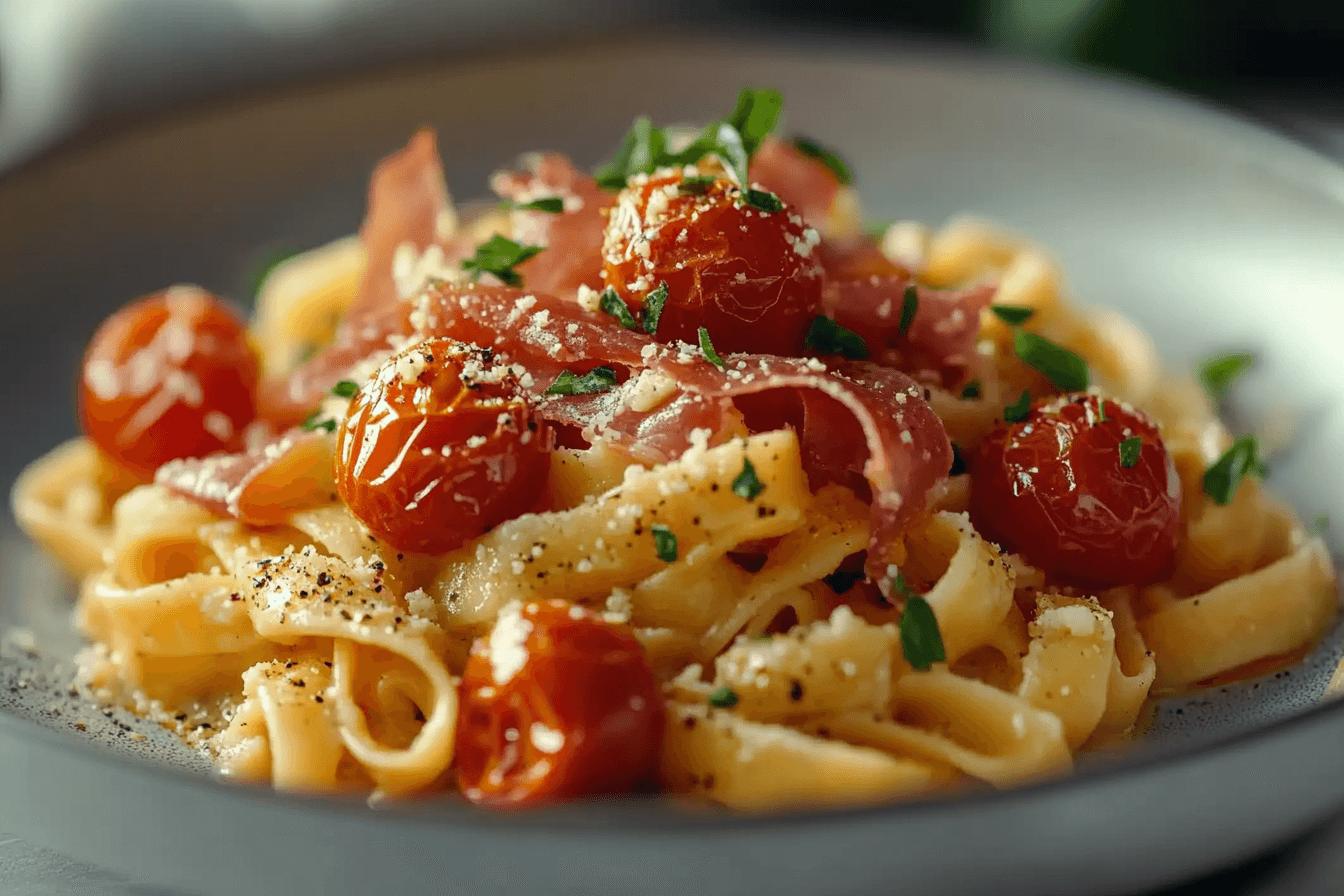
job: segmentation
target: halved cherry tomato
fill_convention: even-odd
[[[1127,404],[1081,393],[1056,397],[1037,403],[1022,422],[1002,425],[984,442],[971,464],[973,522],[989,537],[1023,554],[1028,561],[1066,582],[1099,587],[1164,580],[1174,572],[1180,528],[1181,482],[1154,422]],[[1121,445],[1131,438],[1140,440],[1125,448]]]
[[[335,486],[353,514],[373,532],[400,550],[441,554],[525,511],[536,500],[549,470],[550,433],[520,393],[516,376],[488,350],[440,337],[414,345],[391,357],[357,392],[338,431],[335,458]]]
[[[227,305],[197,287],[176,286],[145,297],[109,316],[94,335],[84,357],[78,397],[80,421],[86,434],[109,458],[142,478],[150,478],[156,469],[168,460],[236,450],[242,446],[242,430],[254,419],[258,361],[248,342],[244,323]]]
[[[819,312],[823,279],[817,252],[818,235],[787,204],[777,211],[765,211],[748,203],[742,190],[724,178],[684,187],[682,172],[634,177],[612,211],[604,242],[604,279],[637,315],[649,293],[666,281],[669,292],[655,336],[661,342],[680,341],[697,344],[699,327],[707,328],[716,350],[799,355],[810,323]]]
[[[608,623],[591,612],[557,599],[542,603],[512,604],[503,609],[489,637],[476,640],[464,671],[456,743],[458,774],[463,793],[475,803],[499,806],[523,806],[593,794],[629,791],[656,769],[662,742],[665,712],[659,683],[638,641],[627,626]]]

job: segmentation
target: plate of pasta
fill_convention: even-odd
[[[14,312],[51,324],[47,358],[18,357],[51,375],[26,413],[43,419],[16,446],[12,509],[28,542],[5,541],[3,701],[0,791],[41,836],[118,868],[154,850],[154,880],[199,888],[409,885],[456,876],[465,888],[577,892],[868,892],[895,873],[952,894],[994,882],[1048,893],[1113,892],[1165,882],[1284,838],[1344,803],[1344,783],[1326,779],[1344,732],[1329,684],[1343,649],[1327,512],[1344,506],[1326,463],[1342,446],[1328,335],[1338,324],[1344,173],[1305,150],[1226,116],[1143,90],[961,56],[813,48],[808,54],[689,41],[628,50],[561,50],[264,99],[167,123],[30,166],[0,187],[5,208],[41,194],[90,217],[67,239],[112,275],[15,251]],[[278,232],[294,247],[234,303],[240,260],[273,246]],[[57,322],[47,305],[58,289],[75,298],[77,326]],[[247,141],[278,128],[293,142],[257,159]],[[685,73],[674,93],[653,73],[611,85],[608,70]],[[287,861],[285,831],[300,830],[315,863]],[[843,85],[867,111],[832,106],[826,85]],[[39,215],[13,238],[29,245],[56,221]],[[137,212],[145,233],[112,235],[114,218]],[[226,147],[202,185],[203,143]],[[131,817],[142,836],[105,823],[111,811]],[[160,186],[131,196],[137,170]],[[601,861],[566,858],[602,842]]]

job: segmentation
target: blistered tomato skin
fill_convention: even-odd
[[[983,444],[971,463],[973,521],[984,535],[1015,551],[1058,581],[1099,588],[1164,580],[1174,572],[1180,529],[1181,483],[1155,424],[1139,411],[1115,401],[1088,394],[1072,394],[1038,402],[1023,421],[1000,426]],[[1141,439],[1138,456],[1133,466],[1122,466],[1120,443],[1131,438]]]
[[[544,603],[506,606],[489,637],[476,640],[464,671],[456,743],[458,774],[463,793],[475,803],[500,807],[522,807],[588,795],[629,791],[653,774],[661,751],[665,714],[660,685],[641,647],[628,627],[606,622],[590,612],[556,599]]]
[[[550,432],[520,394],[516,377],[488,351],[441,337],[416,344],[391,357],[355,395],[338,430],[334,466],[337,490],[354,515],[376,534],[401,551],[442,553],[529,509],[542,489],[549,469]]]
[[[205,291],[191,286],[176,286],[145,297],[111,315],[98,329],[85,352],[78,392],[79,417],[85,434],[105,455],[145,480],[166,461],[240,449],[243,431],[255,415],[258,361],[247,339],[245,324],[229,307]]]
[[[817,253],[818,235],[788,206],[770,213],[745,203],[742,191],[722,176],[696,193],[681,190],[682,172],[633,177],[611,212],[604,241],[604,279],[637,315],[646,296],[663,282],[668,284],[668,297],[654,338],[662,342],[681,341],[696,345],[699,328],[706,327],[718,352],[756,352],[795,356],[801,353],[807,329],[820,310],[823,276]]]

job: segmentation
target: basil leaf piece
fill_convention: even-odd
[[[1086,390],[1089,384],[1089,373],[1086,363],[1080,356],[1037,334],[1018,330],[1014,335],[1014,347],[1021,360],[1047,377],[1054,386],[1064,392],[1076,392]]]
[[[1199,370],[1199,379],[1207,394],[1217,403],[1226,399],[1233,384],[1255,364],[1255,355],[1248,352],[1239,352],[1211,359],[1205,362]]]
[[[540,253],[544,247],[539,246],[521,245],[497,234],[476,248],[475,256],[462,262],[463,270],[472,271],[478,277],[484,273],[491,273],[508,286],[522,286],[522,278],[513,268]]]
[[[993,313],[1010,326],[1019,326],[1031,318],[1035,313],[1035,309],[1021,306],[1003,305],[991,305],[990,309]]]
[[[700,327],[698,331],[698,336],[699,346],[706,359],[715,366],[722,370],[725,366],[724,362],[712,345],[708,331],[705,327]]]
[[[881,242],[885,236],[887,232],[897,221],[888,219],[886,220],[880,220],[869,223],[864,226],[864,234],[873,240]]]
[[[1023,420],[1028,416],[1032,403],[1030,394],[1028,390],[1024,390],[1018,400],[1004,409],[1004,419],[1009,422],[1019,422]]]
[[[301,428],[305,431],[316,431],[320,430],[329,433],[334,432],[337,427],[337,421],[330,417],[323,419],[321,410],[315,412],[308,418],[303,423]]]
[[[1140,437],[1136,436],[1121,440],[1118,447],[1121,468],[1131,468],[1136,465],[1141,455],[1142,441]]]
[[[668,287],[666,281],[661,281],[658,287],[647,295],[643,302],[640,316],[643,329],[646,334],[653,335],[657,332],[662,312],[669,295]]]
[[[669,527],[661,524],[653,524],[651,528],[656,554],[660,559],[666,562],[675,562],[678,558],[678,542],[676,536]]]
[[[899,335],[907,336],[918,310],[918,289],[911,283],[904,288],[901,311],[898,328]]]
[[[581,376],[576,376],[568,370],[563,370],[552,385],[546,389],[544,394],[568,396],[598,393],[608,391],[616,386],[617,382],[615,374],[611,367],[600,366]]]
[[[749,459],[744,459],[744,465],[742,470],[734,480],[731,486],[733,493],[746,500],[753,500],[764,490],[765,485],[759,481],[754,466]]]
[[[825,316],[818,316],[813,320],[805,339],[805,345],[821,354],[835,354],[851,360],[864,360],[870,356],[866,343],[862,337]]]
[[[945,649],[935,614],[925,598],[918,595],[907,597],[899,626],[900,641],[905,658],[916,671],[927,671],[933,663],[945,661],[946,657]]]
[[[775,129],[784,102],[779,91],[773,89],[744,87],[740,92],[735,109],[726,120],[741,136],[742,143],[748,157],[756,152],[765,137]]]
[[[765,213],[773,213],[782,211],[784,207],[782,200],[774,193],[755,189],[748,189],[743,192],[743,199],[745,203]]]
[[[1106,402],[1104,398],[1100,398],[1098,401],[1098,423],[1102,423],[1109,422],[1109,419],[1106,414]]]
[[[793,144],[800,152],[825,164],[835,176],[839,184],[846,186],[853,184],[852,172],[848,165],[835,153],[812,140],[804,137],[799,136],[794,138]]]
[[[964,386],[961,393],[961,398],[968,400],[979,399],[982,394],[982,387],[980,381],[974,380]]]
[[[1242,436],[1237,438],[1228,450],[1206,470],[1203,479],[1203,491],[1218,504],[1225,505],[1231,502],[1242,480],[1248,476],[1262,478],[1268,471],[1260,457],[1258,444],[1254,436]]]
[[[613,287],[608,286],[601,294],[599,298],[599,306],[602,311],[616,318],[624,328],[638,331],[639,324],[629,310],[628,306],[619,296]]]
[[[359,388],[358,384],[352,381],[346,380],[342,380],[335,384],[332,390],[333,395],[344,398],[351,398],[358,392]]]
[[[708,699],[709,704],[717,708],[730,708],[734,706],[738,703],[738,695],[730,687],[724,686],[717,689],[710,694]]]
[[[507,208],[520,211],[536,211],[557,214],[564,212],[564,202],[563,197],[552,197],[540,198],[527,203],[521,204],[509,202],[505,204]]]
[[[706,195],[712,187],[716,179],[715,175],[701,175],[692,177],[685,177],[678,185],[678,192],[684,195]]]

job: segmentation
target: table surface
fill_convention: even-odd
[[[1335,896],[1344,884],[1344,813],[1339,818],[1293,843],[1264,856],[1248,857],[1246,863],[1205,878],[1145,896],[1198,896],[1203,893],[1230,896]],[[14,896],[66,896],[96,894],[111,896],[186,896],[143,884],[86,864],[4,832],[4,812],[0,806],[0,892]],[[1344,163],[1344,110],[1295,105],[1278,96],[1251,97],[1245,111]]]

